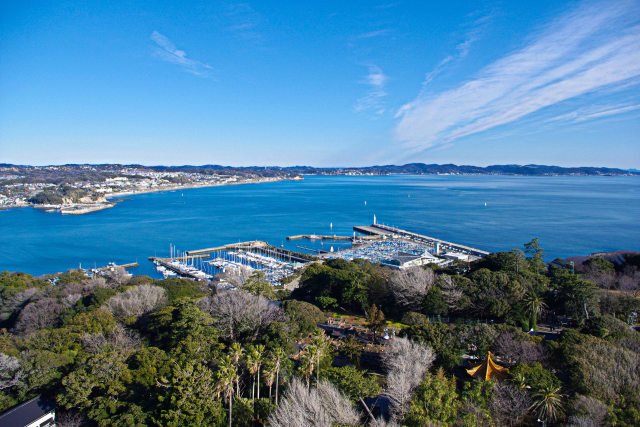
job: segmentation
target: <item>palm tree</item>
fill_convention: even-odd
[[[240,360],[243,356],[244,350],[241,345],[242,344],[236,343],[232,343],[229,354],[232,360],[234,366],[238,369],[239,368]],[[236,377],[236,394],[239,398],[240,395],[239,390],[239,381],[240,377],[238,374]]]
[[[237,377],[237,369],[230,356],[226,356],[219,365],[217,373],[217,390],[223,394],[228,401],[229,409],[229,427],[232,427],[232,405],[234,393],[234,387]]]
[[[324,334],[324,332],[320,332],[314,337],[313,342],[317,349],[315,356],[316,366],[316,385],[319,381],[319,377],[320,367],[319,365],[320,361],[330,350],[331,339]]]
[[[517,372],[511,379],[511,380],[514,384],[514,385],[520,389],[528,389],[531,387],[527,385],[527,380],[525,376],[522,372]]]
[[[541,314],[547,307],[547,306],[543,299],[539,295],[534,292],[528,292],[525,296],[523,300],[525,312],[528,316],[529,315],[534,327],[536,323],[537,319]]]
[[[560,392],[561,387],[557,387],[551,384],[546,384],[537,390],[532,395],[534,402],[530,409],[535,410],[540,420],[553,422],[558,419],[562,414],[563,404],[562,400],[563,396]]]
[[[259,401],[260,397],[260,369],[264,359],[265,347],[264,345],[257,345],[256,347],[255,345],[257,368],[257,398]]]
[[[307,388],[310,389],[310,380],[313,374],[315,367],[315,361],[320,349],[314,343],[307,345],[307,346],[302,354],[302,357],[300,369],[306,381]]]
[[[257,372],[258,366],[255,353],[255,349],[251,345],[246,353],[246,365],[248,370],[252,377],[252,385],[251,398],[253,402],[255,395],[255,375]]]
[[[256,377],[258,384],[258,400],[259,398],[259,378],[260,368],[262,364],[264,354],[265,346],[263,345],[251,345],[247,353],[247,366],[252,376],[253,381],[252,384],[252,401],[255,406],[255,395]]]
[[[281,347],[277,347],[272,353],[273,363],[274,361],[274,367],[276,374],[276,390],[275,403],[277,407],[278,401],[279,379],[279,374],[282,367],[282,363],[285,359],[287,357],[285,351]]]
[[[273,358],[268,358],[265,363],[265,368],[263,371],[264,378],[266,383],[269,388],[269,404],[271,404],[272,398],[272,387],[275,380],[276,376],[275,364]]]

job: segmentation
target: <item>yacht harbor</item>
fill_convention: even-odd
[[[374,215],[374,223],[367,226],[353,226],[353,236],[303,235],[289,236],[287,240],[320,240],[324,242],[321,250],[297,246],[300,250],[313,253],[298,253],[272,246],[266,242],[257,240],[224,245],[210,248],[181,251],[171,244],[168,258],[155,257],[149,258],[164,277],[183,277],[206,282],[219,280],[221,275],[247,277],[257,271],[262,272],[269,283],[274,286],[281,285],[283,280],[291,275],[308,263],[315,260],[338,259],[352,260],[361,259],[392,268],[401,269],[432,264],[443,267],[456,262],[471,262],[486,256],[489,252],[479,249],[419,234],[406,230],[377,223]]]

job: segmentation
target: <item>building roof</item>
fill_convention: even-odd
[[[501,380],[507,378],[508,369],[504,367],[497,365],[492,359],[492,353],[488,351],[487,359],[481,364],[471,369],[466,370],[468,374],[477,379],[488,380],[493,379]]]
[[[7,427],[23,427],[37,420],[47,414],[55,410],[56,406],[54,403],[42,396],[38,396],[11,409],[0,415],[0,426]]]

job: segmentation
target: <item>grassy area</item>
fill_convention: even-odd
[[[352,315],[339,314],[335,312],[331,312],[331,317],[335,319],[350,325],[362,327],[367,327],[367,322],[366,318],[360,316]],[[408,328],[408,325],[398,322],[386,321],[386,326],[395,328],[399,329]]]

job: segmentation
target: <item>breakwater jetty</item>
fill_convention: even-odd
[[[289,240],[317,240],[340,241],[345,241],[352,242],[356,240],[376,240],[382,237],[376,235],[356,236],[354,232],[354,236],[325,235],[308,234],[288,236],[286,239]]]
[[[489,252],[479,249],[420,234],[390,226],[375,223],[367,226],[354,226],[353,230],[359,233],[384,237],[392,237],[396,236],[408,238],[424,242],[433,245],[437,248],[436,252],[445,251],[454,251],[480,257],[483,257],[489,254]]]

